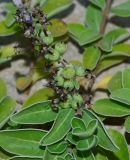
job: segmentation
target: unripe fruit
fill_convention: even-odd
[[[74,101],[79,105],[83,104],[84,101],[82,96],[79,94],[75,94],[73,97]]]
[[[85,69],[83,67],[79,66],[77,66],[76,69],[76,75],[80,77],[81,77],[85,75]]]
[[[53,54],[47,54],[46,53],[45,58],[51,61],[58,61],[60,59],[60,55],[59,52],[55,51],[54,52]]]
[[[52,36],[47,36],[43,38],[43,40],[46,45],[50,45],[53,41],[54,40]]]
[[[55,46],[55,49],[61,54],[65,52],[67,48],[65,44],[63,43],[59,43],[61,42],[57,43]]]
[[[57,84],[57,86],[63,86],[64,84],[64,79],[62,77],[58,76],[57,76],[54,78]]]
[[[65,79],[70,79],[74,78],[75,74],[75,70],[71,67],[67,67],[65,68],[64,69],[62,75]]]
[[[74,83],[71,81],[65,81],[64,84],[64,88],[67,89],[71,90],[74,89]]]

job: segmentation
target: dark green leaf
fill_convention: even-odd
[[[87,125],[91,120],[96,119],[98,120],[98,123],[97,133],[98,141],[98,145],[107,150],[113,151],[114,152],[118,150],[118,148],[112,139],[109,135],[103,124],[97,116],[92,112],[90,110],[84,109],[83,114],[83,119],[86,123]]]
[[[73,129],[76,128],[81,128],[81,130],[86,130],[86,127],[83,121],[82,120],[82,119],[76,117],[75,116],[72,120],[71,124]]]
[[[62,154],[64,151],[65,153],[65,151],[67,147],[67,143],[63,141],[62,141],[60,142],[59,142],[49,146],[47,146],[48,151],[53,154]]]
[[[85,49],[83,56],[83,65],[86,69],[93,70],[96,66],[100,58],[101,54],[100,50],[97,48],[91,47],[89,47]]]
[[[69,108],[70,109],[64,109],[59,111],[61,112],[59,112],[57,117],[51,129],[48,133],[49,134],[45,135],[41,141],[41,145],[43,145],[44,146],[53,144],[59,141],[64,138],[64,136],[68,133],[71,128],[71,119],[73,118],[74,114],[74,110],[73,110]]]
[[[15,102],[11,97],[7,96],[8,97],[4,97],[4,98],[0,100],[0,128],[4,126],[4,124],[8,121],[10,116],[12,115],[16,108],[16,103]]]
[[[105,7],[105,2],[106,4],[105,0],[89,0],[91,3],[102,9]]]
[[[123,103],[129,105],[130,105],[130,89],[126,88],[121,88],[123,89],[119,89],[111,92],[111,94],[110,98]]]
[[[99,139],[95,136],[91,136],[93,137],[89,137],[88,139],[81,140],[77,143],[76,148],[80,151],[87,151],[97,146],[98,140]]]
[[[57,113],[53,111],[52,112],[51,103],[50,101],[43,101],[45,102],[41,102],[34,104],[31,106],[22,110],[14,115],[10,118],[11,120],[12,121],[19,124],[42,124],[53,121],[56,119]]]
[[[9,159],[10,160],[42,160],[42,158],[32,158],[20,156],[16,156]]]
[[[10,130],[0,131],[0,146],[5,150],[10,153],[11,153],[23,156],[27,156],[37,158],[42,158],[44,153],[44,148],[40,148],[39,146],[39,142],[41,139],[46,133],[45,131],[34,129],[36,130],[29,129],[25,129],[27,130],[20,129],[22,130]]]
[[[129,115],[130,115],[130,107],[127,105],[111,100],[107,99],[99,99],[101,100],[97,100],[94,104],[92,108],[94,111],[95,112],[100,115],[104,116],[117,117],[123,117]]]
[[[85,152],[81,152],[79,151],[75,154],[76,160],[95,160],[95,158],[92,152],[89,151]]]
[[[130,1],[128,0],[128,1],[113,7],[111,10],[111,12],[118,16],[123,17],[129,17],[130,15],[130,11],[129,7],[130,5]]]
[[[126,131],[129,133],[130,133],[130,116],[126,118],[128,119],[125,120],[125,125],[124,123]]]
[[[81,139],[79,137],[75,136],[70,132],[67,134],[66,140],[68,140],[71,144],[76,145],[77,145],[77,142]]]
[[[82,46],[83,45],[85,45],[93,42],[101,38],[101,36],[99,35],[100,34],[92,30],[87,28],[81,24],[75,23],[73,23],[68,25],[69,31],[71,35],[72,39],[74,39],[78,44]]]
[[[46,13],[48,17],[51,17],[62,11],[67,9],[68,8],[72,5],[72,0],[61,0],[63,1],[59,0],[49,0],[44,4],[43,9],[44,13]]]

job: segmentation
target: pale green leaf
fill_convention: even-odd
[[[0,146],[6,151],[10,153],[17,154],[15,155],[27,156],[37,158],[42,158],[44,153],[44,148],[40,148],[39,143],[39,142],[41,139],[46,133],[45,131],[34,129],[22,129],[18,130],[8,130],[0,131]]]
[[[118,71],[120,72],[118,72],[112,77],[108,83],[107,87],[110,92],[111,92],[115,90],[123,88],[122,83],[122,72]]]
[[[0,101],[0,128],[3,127],[5,123],[9,120],[9,118],[14,112],[16,108],[16,105],[15,101],[10,97],[9,96],[2,98]]]
[[[51,103],[50,101],[43,101],[45,102],[41,102],[31,105],[30,107],[26,108],[15,114],[10,118],[11,120],[12,121],[19,124],[43,124],[49,122],[54,121],[57,115],[57,113],[53,111],[52,112]]]
[[[128,0],[128,1],[113,7],[112,6],[111,12],[118,16],[123,17],[129,17],[130,15],[130,11],[129,7],[130,5],[130,1]],[[122,2],[123,2],[123,1],[122,0]]]
[[[100,115],[104,116],[115,117],[123,117],[129,115],[130,115],[130,107],[127,105],[111,100],[107,99],[99,99],[101,100],[97,100],[94,104],[92,108],[94,111],[95,112]]]
[[[22,107],[22,108],[26,108],[34,104],[48,100],[52,98],[55,94],[54,90],[50,88],[44,88],[42,89],[41,89],[33,93],[24,103]]]
[[[41,141],[41,145],[43,145],[44,146],[53,144],[59,141],[64,138],[64,136],[68,133],[71,128],[71,119],[73,118],[74,114],[74,110],[73,110],[69,108],[70,109],[63,109],[59,111],[61,112],[59,112],[57,117],[52,127],[48,133],[49,134],[45,135]]]
[[[67,34],[68,30],[68,28],[66,24],[62,21],[58,19],[53,19],[49,22],[52,23],[48,26],[48,30],[52,32],[50,33],[52,33],[53,37],[57,38],[58,37],[65,36],[63,35]]]
[[[76,23],[72,23],[68,25],[68,30],[69,28],[70,35],[72,38],[73,39],[80,45],[83,46],[81,45],[85,45],[93,42],[101,38],[101,36],[97,32],[87,28],[81,24]]]
[[[125,69],[122,73],[122,84],[123,88],[129,88],[130,90],[130,69]]]
[[[19,26],[20,25],[14,24],[12,27],[8,28],[6,27],[5,22],[6,21],[0,21],[0,37],[9,36],[10,36],[22,30],[21,29]]]
[[[62,11],[67,9],[68,8],[72,5],[72,0],[61,0],[63,1],[59,0],[49,0],[44,4],[43,8],[43,12],[46,13],[49,18],[57,14]]]
[[[124,40],[130,36],[129,32],[127,30],[123,29],[116,29],[114,30],[113,30],[107,33],[103,38],[101,42],[100,47],[103,51],[107,52],[111,52],[113,48],[113,45],[118,43]]]
[[[100,50],[97,48],[91,47],[89,47],[85,49],[83,56],[83,65],[86,69],[93,70],[96,66],[100,58],[101,54]]]
[[[130,89],[126,88],[122,88],[111,92],[111,94],[110,98],[123,103],[129,105],[130,105]]]
[[[7,97],[7,88],[5,83],[1,78],[0,80],[0,102],[1,100],[1,99],[5,97],[6,95]]]
[[[91,28],[92,30],[96,30],[94,31],[100,32],[100,28],[102,21],[102,14],[101,10],[93,5],[89,5],[86,10],[86,17],[85,22],[89,28]]]

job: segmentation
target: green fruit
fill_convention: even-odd
[[[82,67],[81,66],[77,66],[75,70],[76,72],[76,76],[80,76],[81,77],[85,75],[85,69]]]
[[[53,42],[54,38],[51,36],[47,36],[43,38],[44,43],[47,45],[49,45]]]
[[[71,90],[74,89],[74,83],[71,81],[65,81],[64,84],[64,88],[67,89]]]
[[[79,105],[83,104],[84,101],[82,96],[79,94],[75,94],[73,97],[74,101]]]
[[[60,60],[60,56],[59,52],[55,51],[54,52],[53,54],[47,54],[46,53],[45,58],[51,61],[59,61]]]
[[[62,75],[65,79],[71,79],[75,77],[75,72],[74,68],[70,67],[65,67],[67,68],[64,68]]]
[[[57,86],[63,86],[64,84],[64,79],[62,77],[58,76],[57,76],[54,78],[57,84]]]
[[[63,43],[59,43],[61,42],[57,43],[55,46],[55,48],[60,54],[61,52],[61,54],[65,52],[67,48],[65,44]]]

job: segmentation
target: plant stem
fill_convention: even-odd
[[[103,18],[100,28],[100,34],[103,35],[104,35],[107,25],[109,18],[109,14],[111,6],[113,0],[106,0],[106,5],[103,11],[103,16],[102,14]],[[96,76],[95,77],[96,73],[96,70],[97,66],[94,71],[91,73],[92,77],[89,82],[87,90],[87,98],[85,99],[90,99],[88,98],[92,93],[92,89],[95,82]],[[98,65],[100,61],[100,59],[97,65],[98,67]],[[90,105],[91,107],[91,103],[90,101]]]

